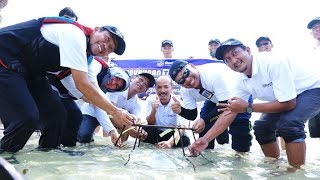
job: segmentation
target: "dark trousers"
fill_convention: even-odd
[[[219,144],[228,144],[229,142],[229,136],[228,127],[224,132],[219,135],[214,139],[210,141],[207,147],[207,149],[214,149],[215,145],[215,139],[218,143]],[[214,125],[215,121],[214,121],[210,123],[208,123],[205,125],[205,129],[200,133],[199,132],[199,137],[203,137],[212,126]]]
[[[252,144],[251,142],[252,138],[251,132],[251,124],[250,120],[251,114],[245,113],[239,113],[229,127],[229,130],[227,129],[213,140],[208,143],[207,149],[214,149],[215,145],[215,139],[220,144],[224,144],[229,143],[229,134],[231,135],[232,141],[231,146],[235,151],[242,152],[247,152],[249,151]],[[201,110],[200,115],[202,118],[207,117],[215,118],[221,114],[217,109],[216,103],[206,100],[208,101],[205,101],[204,105]],[[215,120],[206,121],[205,128],[200,134],[199,132],[199,137],[203,137],[215,123]],[[249,99],[248,101],[252,101],[252,98],[251,100]]]
[[[89,115],[83,114],[83,119],[82,121],[79,129],[77,138],[78,142],[83,143],[88,143],[93,141],[93,137],[94,133],[96,127],[100,125],[98,121],[95,117]]]
[[[78,106],[72,98],[61,98],[61,102],[62,102],[67,112],[67,119],[64,125],[63,130],[61,142],[62,145],[67,146],[75,146],[77,141],[77,136],[80,125],[82,121],[82,113]]]
[[[61,142],[61,135],[63,123],[66,119],[66,112],[60,99],[53,91],[47,80],[43,77],[35,79],[26,79],[23,75],[6,69],[0,66],[0,114],[1,120],[4,126],[4,135],[1,141],[0,148],[5,151],[12,152],[16,152],[23,148],[35,129],[39,128],[41,132],[41,136],[39,142],[39,148],[58,148]]]
[[[168,133],[162,137],[158,136],[164,131],[162,131],[156,128],[150,127],[146,127],[142,128],[148,133],[148,135],[144,142],[148,143],[155,144],[162,141],[166,141],[170,139],[173,136],[174,132],[175,131],[172,131]],[[183,134],[178,143],[177,142],[177,146],[175,143],[173,147],[182,147],[181,140],[183,144],[183,147],[186,147],[190,145],[190,141],[189,137],[185,134]]]
[[[276,135],[282,136],[286,143],[295,142],[299,142],[303,141],[306,137],[305,128],[305,123],[311,118],[315,116],[320,113],[320,88],[316,88],[309,90],[305,91],[296,97],[296,104],[295,108],[289,111],[278,113],[265,113],[261,114],[260,119],[255,121],[254,126],[254,130],[255,136],[260,145],[271,143],[276,141]]]
[[[310,119],[309,118],[308,124],[310,137],[313,138],[320,138],[320,113],[318,113],[318,114]]]

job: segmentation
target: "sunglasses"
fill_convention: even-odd
[[[186,68],[182,75],[181,79],[176,82],[181,85],[184,84],[184,83],[186,79],[190,74],[190,70],[187,68]]]
[[[265,46],[269,45],[271,43],[267,42],[262,43],[258,44],[258,47]]]

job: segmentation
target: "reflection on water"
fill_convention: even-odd
[[[316,139],[307,138],[307,161],[304,170],[299,170],[294,173],[286,173],[287,165],[287,159],[283,151],[279,160],[265,158],[255,140],[250,153],[242,154],[238,154],[231,150],[230,145],[216,145],[216,150],[208,150],[203,153],[203,156],[195,157],[184,157],[181,149],[172,149],[168,150],[156,149],[153,145],[141,143],[135,150],[132,150],[134,142],[132,138],[123,149],[119,150],[111,145],[110,140],[99,136],[95,138],[95,142],[90,144],[83,144],[73,148],[64,148],[61,150],[53,150],[46,152],[34,150],[36,147],[38,139],[38,135],[34,134],[23,150],[15,154],[2,154],[0,155],[12,163],[17,170],[26,174],[27,179],[35,180],[68,179],[75,179],[79,180],[84,179],[95,178],[95,180],[104,179],[297,179],[320,178],[320,142]],[[129,164],[125,164],[130,156]]]

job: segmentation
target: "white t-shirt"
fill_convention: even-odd
[[[166,105],[162,105],[161,102],[157,109],[156,114],[156,118],[155,125],[170,126],[177,126],[183,124],[184,121],[185,123],[185,119],[172,111],[171,106],[174,102],[174,101],[171,94],[171,97],[169,103]],[[152,110],[152,104],[156,99],[156,94],[151,94],[146,100],[146,115],[149,116]],[[167,129],[168,128],[160,128],[158,129],[163,131]]]
[[[216,103],[220,101],[224,101],[230,99],[232,94],[234,82],[238,74],[233,71],[224,64],[222,63],[211,63],[202,65],[196,67],[200,75],[201,84],[203,88],[209,91],[213,94],[211,101]],[[184,107],[187,109],[193,109],[197,108],[197,103],[208,99],[203,96],[199,93],[199,89],[181,87],[180,92],[181,92],[181,96],[185,105]]]
[[[72,74],[70,74],[70,75],[62,79],[61,78],[61,82],[64,86],[69,92],[70,94],[78,99],[82,97],[84,95],[77,89],[73,79]],[[91,60],[93,61],[89,64],[88,71],[88,79],[91,83],[96,84],[98,84],[97,77],[97,76],[100,72],[102,68],[102,64],[95,60]],[[102,90],[101,93],[103,94]],[[99,90],[101,89],[99,88],[98,88]]]
[[[82,30],[74,25],[70,24],[44,24],[40,30],[44,38],[51,43],[56,45],[59,47],[60,57],[60,66],[75,69],[80,71],[87,72],[88,70],[86,51],[86,38]]]
[[[236,90],[234,95],[244,99],[248,98],[251,93],[254,98],[265,101],[271,101],[278,100],[279,102],[283,102],[288,101],[294,99],[298,95],[306,90],[320,87],[320,75],[319,71],[315,71],[315,69],[310,67],[307,63],[302,60],[295,60],[280,56],[278,54],[270,53],[261,53],[254,57],[252,65],[252,77],[248,78],[245,74],[241,73],[237,82]]]

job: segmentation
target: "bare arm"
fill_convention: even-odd
[[[253,104],[252,106],[253,112],[270,113],[275,113],[280,112],[289,111],[295,108],[296,104],[296,99],[292,99],[292,100],[284,102],[274,101],[265,103],[261,103]]]
[[[215,123],[203,137],[209,142],[213,139],[217,137],[219,135],[226,130],[233,121],[237,115],[237,113],[223,112],[216,121]]]
[[[284,102],[274,101],[262,103],[256,103],[252,105],[252,110],[253,112],[270,113],[276,113],[280,112],[289,111],[295,108],[296,104],[296,99],[291,99],[293,100],[286,101]],[[248,108],[248,102],[243,100],[243,99],[237,97],[233,97],[227,102],[229,103],[218,103],[217,106],[222,107],[218,110],[221,111],[231,111],[237,113],[247,112],[246,111],[247,106]]]
[[[150,113],[147,117],[148,118],[146,118],[149,125],[154,125],[156,122],[156,116],[157,108],[159,107],[160,101],[157,95],[155,101],[152,102],[152,109]]]
[[[156,113],[156,109],[152,109],[152,110],[149,116],[146,117],[148,118],[146,118],[149,125],[154,125],[156,121],[156,116],[155,118]]]

